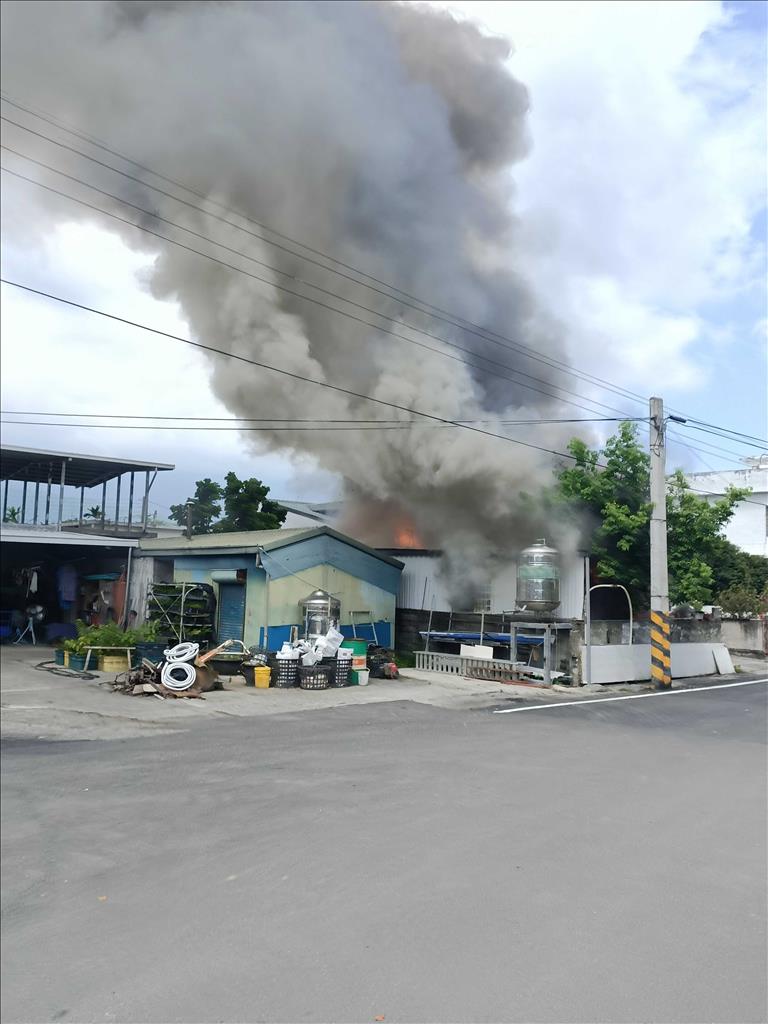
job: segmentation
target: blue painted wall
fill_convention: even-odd
[[[354,633],[351,625],[343,625],[339,627],[339,631],[347,638],[351,638],[356,634],[357,638],[364,639],[374,642],[374,635],[372,626],[369,624],[356,624]],[[387,647],[391,647],[392,623],[382,620],[375,623],[376,631],[376,638],[380,646]]]
[[[270,576],[275,580],[321,564],[327,564],[395,595],[399,589],[401,570],[355,547],[330,536],[325,535],[310,538],[265,554],[262,560]]]

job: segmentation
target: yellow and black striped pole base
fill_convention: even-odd
[[[651,624],[650,636],[651,640],[651,675],[658,689],[671,688],[671,666],[670,629],[669,614],[652,610],[650,614]]]

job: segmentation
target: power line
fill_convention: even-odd
[[[685,449],[693,455],[695,459],[700,462],[713,472],[722,472],[719,470],[714,470],[712,466],[704,459],[702,454],[696,449],[682,440],[675,439],[674,443]],[[743,466],[743,461],[739,458],[733,460],[732,465],[738,464],[739,466]],[[725,472],[729,472],[732,470],[725,470]]]
[[[67,194],[12,170],[4,168],[7,172],[28,182],[60,196],[71,200],[135,228],[145,232],[215,262],[235,271],[254,278],[254,279],[279,289],[306,301],[315,303],[328,310],[350,318],[371,327],[372,329],[381,331],[442,356],[453,359],[487,374],[492,372],[467,361],[442,352],[399,333],[380,326],[333,307],[276,284],[233,265],[220,260],[216,257],[185,245],[182,243],[137,224],[76,197]],[[71,180],[75,181],[125,205],[133,208],[140,212],[153,217],[170,225],[186,231],[214,245],[219,245],[225,249],[248,259],[252,258],[221,243],[215,241],[199,233],[161,217],[143,208],[124,200],[120,197],[101,189],[73,176],[64,173],[55,168],[22,154],[6,146],[9,151],[42,166]],[[559,386],[542,380],[514,369],[507,364],[499,362],[473,352],[430,333],[422,331],[410,325],[406,325],[411,329],[442,342],[463,352],[474,355],[483,360],[507,369],[512,372],[547,385],[577,397],[584,397]],[[518,385],[564,403],[573,405],[588,411],[587,407],[544,391],[505,375],[501,375],[504,379],[508,379]],[[323,292],[334,296],[342,301],[366,310],[376,316],[395,322],[393,318],[388,317],[375,311],[346,299],[324,289],[318,289]],[[708,446],[705,450],[713,453],[717,451],[740,458],[739,453],[715,446]],[[621,411],[592,399],[584,399],[591,403],[613,411]],[[278,269],[255,259],[254,262],[261,264],[270,269],[282,274]],[[288,274],[284,274],[292,279],[305,284],[300,278],[296,278]],[[640,419],[627,416],[622,417],[627,420]],[[670,436],[674,438],[679,437],[670,431]],[[691,451],[696,450],[689,446],[685,445]],[[309,287],[316,287],[310,283]],[[606,416],[605,421],[610,420]]]
[[[221,417],[175,416],[140,414],[111,414],[52,412],[36,410],[30,411],[0,410],[1,415],[57,416],[106,419],[159,420],[220,422],[224,421],[264,423],[284,422],[297,423],[389,423],[406,424],[419,421],[396,419],[391,420],[350,418],[340,419],[280,417]],[[598,417],[600,418],[576,418],[562,419],[546,418],[519,420],[498,420],[494,419],[474,420],[456,420],[457,423],[497,423],[501,425],[555,424],[564,423],[625,422],[621,418]]]
[[[144,231],[169,243],[184,248],[205,258],[215,261],[228,268],[252,277],[256,280],[288,293],[302,300],[315,303],[331,311],[357,321],[378,331],[389,334],[407,342],[424,348],[437,354],[447,358],[451,358],[479,371],[487,374],[491,372],[470,362],[432,348],[421,343],[412,338],[408,338],[403,335],[355,316],[337,308],[326,304],[276,284],[272,281],[267,280],[242,269],[234,266],[216,258],[207,253],[202,252],[177,241],[143,227],[87,202],[36,181],[10,169],[5,169],[9,173],[41,188],[45,189],[70,200],[76,202],[104,215],[109,216],[138,230]],[[4,147],[16,155],[35,163],[64,177],[77,182],[115,200],[133,208],[146,215],[151,216],[172,226],[203,239],[213,245],[218,245],[227,250],[235,253],[245,258],[262,265],[278,273],[288,277],[302,284],[320,291],[326,294],[331,295],[348,304],[363,309],[380,318],[395,322],[394,318],[389,317],[385,315],[337,294],[296,277],[280,270],[265,263],[229,247],[222,243],[218,242],[190,229],[161,217],[154,213],[136,205],[128,202],[120,197],[99,188],[74,176],[66,174],[58,169],[12,149],[11,147]],[[587,399],[579,393],[573,392],[559,385],[538,378],[515,369],[507,364],[498,362],[480,354],[464,348],[429,332],[425,331],[410,324],[406,324],[407,329],[420,333],[437,340],[444,344],[474,356],[486,362],[508,369],[513,373],[544,384],[559,391],[584,399],[592,404],[611,411],[621,412],[625,419],[633,419],[620,410],[600,402],[595,399]],[[146,187],[153,188],[161,194],[165,195],[174,200],[185,204],[205,214],[209,213],[192,204],[152,186],[140,179],[127,174],[111,165],[101,162],[79,150],[75,149],[57,141],[43,134],[35,131],[8,118],[3,119],[20,128],[63,148],[70,150],[114,172],[125,176],[132,180],[136,181]],[[507,379],[520,386],[541,394],[545,396],[582,409],[586,411],[591,411],[581,404],[569,401],[560,397],[525,384],[522,381],[502,375],[502,379]],[[700,442],[700,444],[706,444],[706,448],[689,450],[697,450],[706,451],[713,454],[719,452],[740,458],[740,454],[710,443]],[[592,375],[583,375],[578,372],[568,368],[567,372],[573,376],[586,379]],[[556,365],[559,361],[537,356],[538,360],[544,362],[548,365]],[[234,224],[229,221],[223,221],[238,229],[243,230],[241,225]],[[520,343],[511,343],[505,347],[515,346],[519,346]],[[618,391],[606,382],[606,386],[618,393]],[[115,154],[132,163],[129,158],[125,157],[120,154]],[[669,431],[670,437],[677,438],[677,435]],[[151,173],[155,174],[157,173],[148,168],[146,168]],[[643,400],[641,396],[637,396],[637,400]],[[301,258],[301,254],[293,253]],[[599,380],[599,378],[591,378],[594,380]],[[730,440],[736,440],[734,437]],[[457,324],[455,326],[462,326]]]
[[[512,373],[598,405],[603,404],[547,380],[529,374],[510,365],[491,358],[410,323],[404,323],[400,320],[330,290],[223,243],[193,229],[180,224],[64,171],[3,144],[2,148],[14,155],[74,182],[162,223],[187,233],[199,239],[265,268],[302,286],[313,290],[394,324],[402,324],[409,330],[496,366],[509,369]],[[108,216],[115,216],[111,212],[92,205],[77,197],[67,194],[10,169],[1,168],[16,177]],[[268,279],[253,275],[248,276],[277,288],[305,301],[314,301],[310,297],[278,285]],[[318,302],[322,307],[347,316],[345,311]],[[529,389],[544,395],[562,401],[559,397],[536,388]],[[217,259],[212,255],[190,248],[189,250],[210,259]],[[219,260],[225,266],[242,273],[248,272]],[[157,235],[174,244],[181,244],[165,236]],[[146,230],[140,225],[125,221],[140,230]],[[366,321],[361,321],[376,329],[383,329]],[[427,349],[441,355],[448,355],[436,349]],[[388,332],[399,338],[405,337],[395,332]],[[547,365],[551,365],[548,360],[539,359]],[[470,366],[480,369],[471,363],[461,360]],[[603,408],[618,411],[604,404]],[[560,374],[564,371],[554,367]]]
[[[68,422],[17,420],[2,420],[2,425],[21,425],[67,427],[76,427],[81,429],[126,430],[151,430],[220,432],[268,432],[279,431],[302,432],[331,431],[365,431],[398,430],[409,428],[413,426],[454,426],[454,424],[426,424],[413,420],[399,425],[393,424],[375,425],[354,425],[347,426],[318,424],[311,426],[239,426],[235,427],[141,424],[93,423]],[[464,425],[457,421],[456,426]]]
[[[373,329],[434,353],[444,358],[451,359],[487,375],[504,379],[556,401],[589,411],[595,411],[579,403],[570,401],[548,391],[544,391],[506,374],[502,374],[426,344],[396,331],[375,323],[284,286],[220,259],[212,254],[201,251],[121,216],[31,178],[7,167],[2,167],[3,171],[40,188],[79,204],[85,207],[149,235],[202,257],[273,288],[357,322]],[[580,398],[602,408],[618,412],[622,411],[593,399],[588,399],[579,394],[516,369],[508,364],[493,359],[408,324],[406,328],[427,335],[450,347],[454,348],[522,377],[542,383],[549,387]],[[158,220],[197,236],[214,245],[218,245],[248,259],[252,258],[198,233],[159,216],[145,209],[95,187],[76,178],[78,182]],[[396,322],[393,318],[366,307],[360,307],[383,319]],[[340,300],[354,306],[358,304],[334,293],[327,292]],[[64,173],[63,177],[72,177]],[[277,270],[280,275],[284,272]],[[258,263],[262,261],[253,260]]]
[[[452,425],[488,437],[505,440],[511,443],[574,461],[576,456],[515,439],[471,425],[371,396],[325,381],[319,381],[297,373],[177,335],[80,303],[4,278],[0,278],[3,283],[27,292],[130,326],[219,355],[280,374],[287,377],[380,405],[417,415],[429,420]]]
[[[744,457],[744,453],[734,451],[730,449],[726,449],[720,446],[707,441],[703,441],[697,438],[698,446],[691,446],[682,440],[682,436],[667,429],[668,436],[692,450],[703,452],[707,454],[714,455],[724,454],[734,456],[740,460]],[[734,439],[730,439],[737,443],[744,443]]]
[[[762,438],[744,433],[724,427],[719,427],[706,421],[702,421],[691,417],[687,417],[688,425],[696,424],[725,432],[750,440],[756,441],[762,444],[768,444],[768,439]]]
[[[118,215],[63,192],[52,187],[36,181],[8,168],[3,168],[9,173],[19,178],[62,197],[68,199],[134,228],[154,236],[162,240],[187,250],[209,260],[219,263],[224,266],[237,272],[253,278],[257,280],[309,302],[317,304],[331,311],[347,317],[370,327],[375,330],[389,334],[399,339],[426,349],[444,357],[449,358],[462,363],[483,373],[489,374],[493,372],[462,359],[440,351],[399,333],[388,329],[380,325],[372,324],[368,321],[347,312],[328,305],[312,298],[293,291],[259,276],[221,260],[214,256],[200,251],[152,230],[144,227]],[[93,186],[88,183],[59,171],[55,168],[32,159],[11,149],[12,152],[57,173],[59,173],[63,176],[91,188],[96,191],[134,208],[147,215],[155,217],[160,220],[166,220],[149,211],[128,202],[119,197]],[[511,377],[505,375],[493,374],[496,376],[501,376],[520,386],[544,395],[549,398],[555,399],[565,404],[569,404],[587,411],[593,411],[586,406],[573,402],[537,388],[533,387]],[[481,355],[477,356],[485,361],[492,363],[501,367],[510,369],[512,373],[521,375],[548,385],[567,394],[575,395],[577,397],[584,397],[577,393],[571,392],[561,386],[542,381],[540,379],[516,370],[506,364],[498,362]],[[706,449],[693,449],[686,445],[691,450],[704,450],[712,454],[720,452],[740,458],[740,454],[706,442],[699,442],[707,445]],[[641,419],[628,416],[622,411],[593,399],[584,399],[590,403],[612,411],[622,412],[622,418],[626,420]],[[214,245],[221,244],[223,248],[230,248],[205,236],[170,221],[164,221],[171,225],[187,231],[204,239]],[[474,355],[471,350],[467,350],[443,339],[437,338],[437,340],[442,341],[446,344],[457,348],[461,351],[468,352]],[[371,311],[374,315],[379,316],[385,319],[392,319],[380,314],[375,311]],[[670,437],[677,438],[678,436],[669,431]],[[249,258],[244,254],[240,253],[236,250],[229,250]],[[342,297],[337,296],[341,301],[350,302]],[[419,330],[408,325],[409,329]],[[429,334],[430,338],[436,336]],[[429,332],[419,332],[427,334]],[[606,422],[610,418],[605,418]],[[357,305],[355,302],[350,304]]]
[[[267,244],[390,299],[397,298],[402,304],[504,347],[512,349],[527,357],[544,363],[593,384],[598,384],[609,390],[628,398],[645,403],[647,398],[595,375],[575,370],[561,360],[538,353],[529,346],[483,327],[401,290],[395,286],[284,234],[271,227],[219,202],[176,180],[165,175],[50,117],[45,116],[6,97],[1,97],[5,102],[34,116],[166,182],[186,191],[212,206],[234,215],[273,235],[353,272],[358,277],[352,277],[338,270],[249,230],[242,225],[223,218],[180,197],[164,191],[146,181],[51,137],[3,116],[8,123],[80,156],[157,192],[259,239]],[[360,281],[361,276],[389,290],[385,291]]]
[[[213,199],[183,183],[129,157],[96,138],[67,125],[50,114],[22,104],[6,96],[1,96],[3,101],[131,165],[183,190],[214,207],[237,216],[272,235],[308,251],[350,271],[359,277],[354,278],[337,270],[248,230],[241,225],[219,217],[180,197],[163,191],[145,181],[57,140],[2,115],[4,120],[28,132],[141,184],[238,229],[304,260],[389,298],[400,297],[400,301],[407,299],[420,304],[411,307],[459,328],[514,350],[530,358],[535,359],[588,382],[603,385],[606,389],[643,403],[649,400],[645,397],[597,376],[576,370],[554,357],[543,356],[524,343],[514,341],[421,299],[334,257],[312,247]],[[358,278],[363,277],[389,290],[385,293]],[[704,421],[694,421],[708,426],[717,427]],[[762,441],[749,435],[741,434],[745,438]]]
[[[745,440],[738,441],[733,437],[729,437],[719,432],[700,426],[690,423],[684,424],[691,429],[719,437],[723,437],[727,440],[732,440],[738,443],[761,450],[765,450],[768,445],[768,441],[763,441],[757,444],[755,441]]]

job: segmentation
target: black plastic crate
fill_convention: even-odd
[[[345,687],[349,685],[349,677],[352,663],[352,659],[338,659],[335,663],[335,668],[331,683],[331,686],[337,688]]]
[[[298,674],[299,664],[298,660],[288,659],[276,659],[272,677],[273,685],[279,688],[293,688],[298,686],[299,681]]]
[[[333,669],[318,664],[313,666],[299,666],[299,687],[306,690],[318,690],[330,688],[329,687]]]

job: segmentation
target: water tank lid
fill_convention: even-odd
[[[302,606],[323,606],[327,607],[330,603],[331,608],[338,604],[338,600],[327,592],[318,588],[298,603]]]

